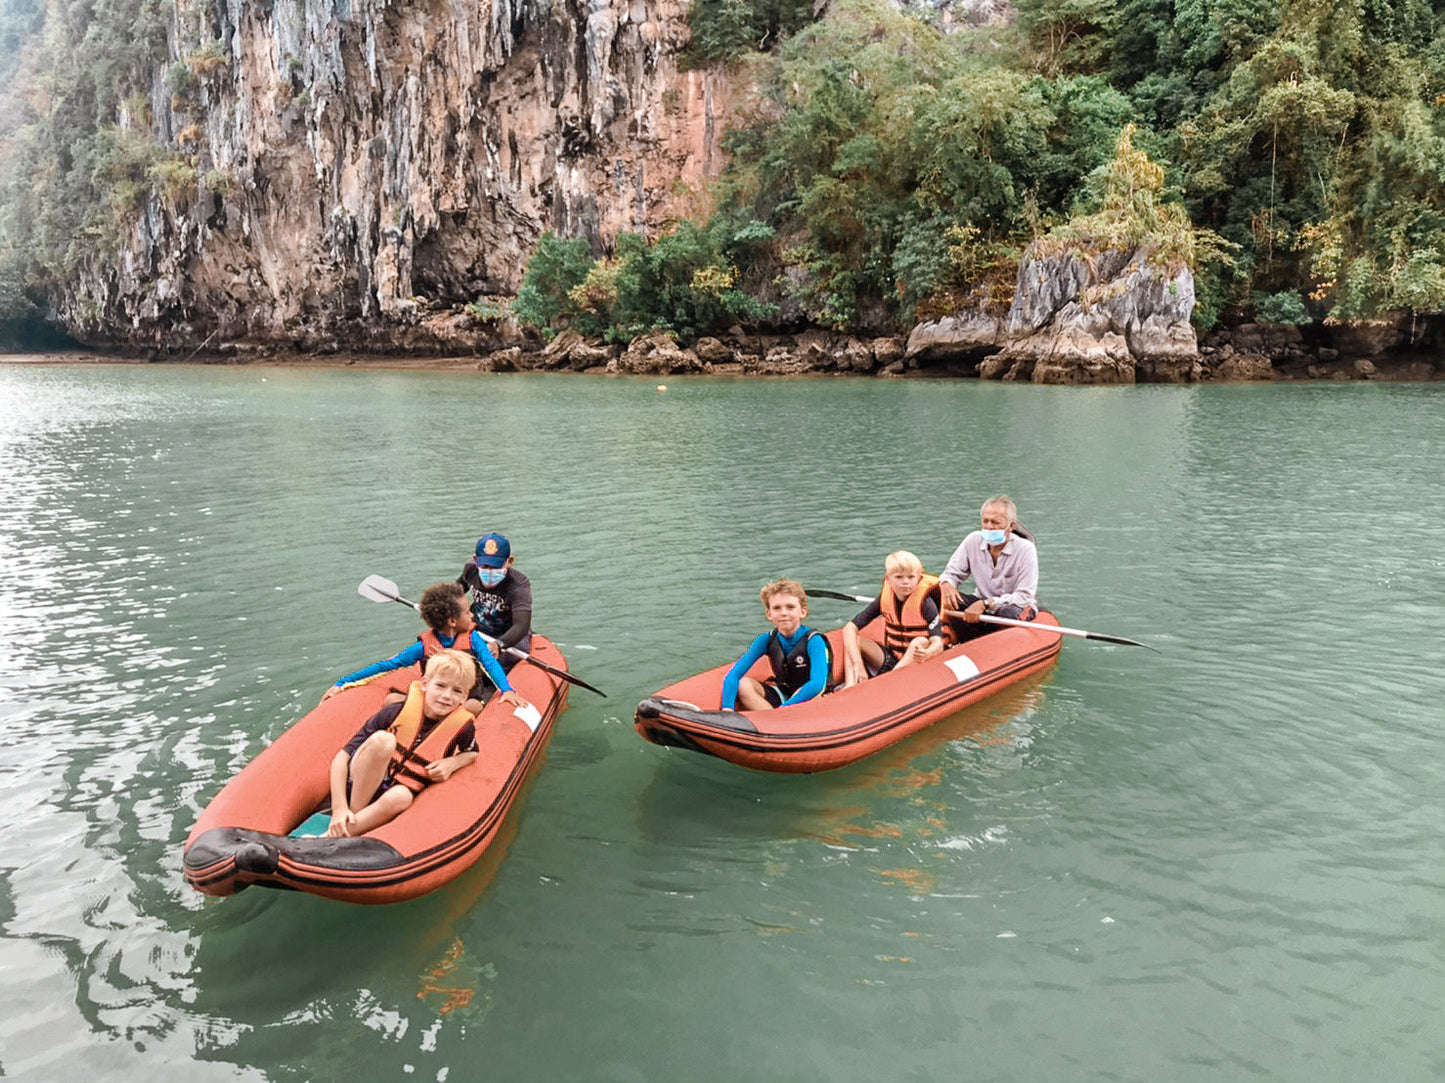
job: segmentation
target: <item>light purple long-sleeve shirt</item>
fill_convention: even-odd
[[[966,535],[939,577],[961,589],[964,581],[971,576],[975,583],[977,596],[993,600],[995,605],[1010,604],[1022,608],[1037,607],[1038,565],[1036,546],[1030,541],[1010,531],[995,564],[979,530]]]

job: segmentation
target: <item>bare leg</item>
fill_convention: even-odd
[[[884,651],[882,646],[875,641],[865,636],[859,636],[859,651],[866,667],[870,667],[875,672],[884,664]],[[867,679],[868,675],[867,668],[859,679]]]
[[[413,799],[413,793],[406,787],[396,783],[374,802],[357,812],[353,833],[353,837],[362,835],[396,818],[409,807]]]
[[[386,729],[370,735],[353,756],[350,767],[351,777],[351,789],[349,803],[351,810],[358,813],[370,804],[388,769],[396,744],[395,735]]]
[[[928,637],[920,636],[912,639],[894,668],[899,668],[922,661],[925,657],[924,652],[929,643]]]
[[[742,677],[739,683],[737,702],[740,709],[747,710],[769,710],[774,708],[767,698],[761,683],[752,677]]]

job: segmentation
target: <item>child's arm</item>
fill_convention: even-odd
[[[867,677],[867,671],[862,659],[859,647],[859,631],[882,614],[881,594],[843,626],[842,635],[844,650],[844,687],[851,687]]]
[[[744,653],[734,664],[724,678],[721,697],[721,710],[732,710],[736,703],[739,682],[755,662],[765,654],[769,633],[763,633],[757,637]]]
[[[381,674],[415,664],[423,659],[424,653],[424,645],[418,640],[392,657],[379,661],[340,679],[327,692],[323,697],[323,700],[351,685],[361,683]]]
[[[874,599],[849,622],[854,627],[860,630],[882,615],[881,602],[881,595]]]
[[[859,646],[859,636],[858,629],[854,623],[850,622],[843,626],[842,639],[844,650],[844,687],[851,687],[863,680],[865,669]]]
[[[928,623],[928,631],[926,636],[915,637],[914,644],[922,640],[922,644],[917,650],[916,661],[925,661],[935,656],[943,650],[944,644],[940,628],[938,604],[932,592],[924,599],[920,609],[920,614]],[[909,649],[913,648],[912,642]]]
[[[826,642],[822,634],[818,633],[810,636],[808,640],[809,678],[805,684],[783,702],[782,707],[807,701],[819,695],[826,689],[829,672]]]
[[[475,719],[462,727],[458,734],[448,746],[446,756],[427,765],[426,772],[429,778],[435,782],[444,781],[457,771],[471,764],[478,757],[478,748],[476,742]]]
[[[434,782],[444,781],[457,771],[473,763],[479,754],[476,750],[472,750],[455,754],[430,763],[427,767],[427,774]]]
[[[472,653],[492,683],[504,694],[514,692],[505,671],[493,655],[485,639],[479,631],[474,629],[470,632],[469,643]]]

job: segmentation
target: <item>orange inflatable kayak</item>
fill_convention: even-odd
[[[421,675],[417,667],[392,671],[326,700],[300,719],[236,775],[204,809],[187,840],[183,860],[185,879],[202,894],[227,896],[254,884],[301,891],[331,899],[366,904],[392,903],[421,896],[446,884],[477,861],[494,838],[540,756],[567,701],[568,683],[523,660],[508,674],[515,690],[534,707],[522,711],[494,697],[475,720],[478,759],[443,782],[426,787],[402,815],[359,838],[295,838],[288,834],[315,812],[328,796],[328,767],[335,754],[374,712],[391,689],[403,690]],[[539,660],[565,671],[565,661],[553,643],[534,633],[530,653]]]
[[[929,662],[885,673],[847,689],[831,692],[792,707],[759,711],[719,711],[723,679],[732,664],[724,664],[666,687],[637,706],[634,729],[649,742],[710,754],[740,765],[764,771],[806,773],[828,770],[854,763],[933,724],[1051,664],[1061,651],[1061,635],[1048,629],[1058,623],[1052,614],[1041,610],[1032,628],[1009,627],[951,648]],[[841,680],[841,630],[826,633],[833,647],[835,680]],[[749,673],[760,680],[772,675],[765,657]],[[862,633],[880,641],[882,622],[878,619]]]

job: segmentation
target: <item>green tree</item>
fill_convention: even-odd
[[[550,334],[565,326],[580,322],[585,333],[600,333],[601,328],[593,323],[570,294],[585,282],[594,262],[589,244],[582,238],[565,239],[550,231],[541,236],[524,273],[513,308],[519,320]]]
[[[775,47],[780,41],[813,21],[816,17],[812,0],[693,0],[689,9],[689,23],[694,35],[686,58],[695,63],[719,60],[729,60]]]

